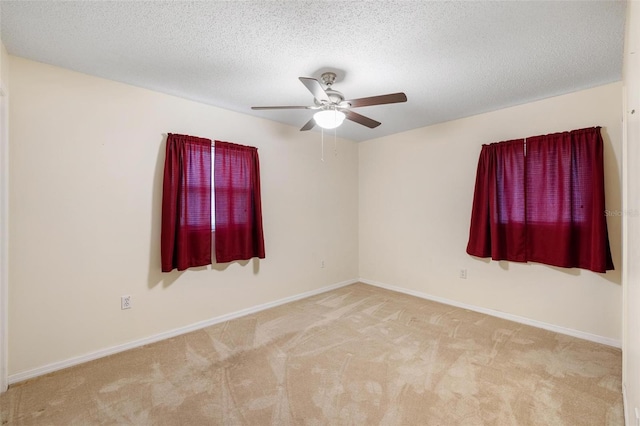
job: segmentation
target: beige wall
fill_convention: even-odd
[[[320,161],[320,133],[313,132],[300,133],[298,129],[253,117],[10,56],[12,80],[10,145],[11,151],[10,199],[10,342],[9,375],[13,375],[229,313],[357,278],[358,257],[357,236],[357,147],[354,142],[338,140],[338,157],[328,154]],[[159,255],[161,191],[165,133],[184,133],[259,147],[261,165],[263,213],[267,259],[165,274],[161,273]],[[120,311],[120,295],[133,296],[133,310]]]
[[[9,63],[8,59],[9,59],[7,52],[4,45],[0,39],[0,82],[3,82],[6,86],[8,79],[8,69]]]
[[[621,83],[615,83],[596,88],[415,130],[361,143],[359,147],[359,211],[360,243],[359,274],[363,279],[465,304],[510,314],[618,341],[621,337],[621,218],[613,217],[608,220],[610,238],[616,271],[600,274],[578,269],[563,269],[543,265],[488,261],[470,257],[466,252],[477,161],[482,144],[598,125],[602,127],[605,143],[606,203],[609,210],[621,210]],[[459,278],[460,269],[468,269],[468,279]]]
[[[8,359],[7,355],[8,315],[8,175],[8,144],[8,95],[9,90],[8,53],[0,39],[0,392],[6,391],[7,383]]]
[[[628,2],[623,83],[625,96],[624,115],[625,147],[624,156],[624,210],[631,213],[624,216],[625,233],[624,250],[626,265],[623,282],[624,288],[624,302],[623,369],[623,381],[625,388],[625,405],[628,425],[637,424],[636,410],[640,410],[640,217],[637,213],[640,209],[640,137],[640,2]]]

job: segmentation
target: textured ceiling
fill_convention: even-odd
[[[406,103],[358,108],[357,112],[382,122],[378,128],[370,129],[348,121],[337,130],[339,136],[360,141],[621,80],[624,23],[626,3],[618,1],[570,2],[566,1],[444,2],[408,1],[228,1],[184,2],[2,1],[0,5],[2,41],[10,54],[106,78],[301,127],[311,117],[312,111],[251,111],[250,106],[273,105],[312,105],[312,97],[297,77],[318,77],[323,70],[335,70],[339,76],[334,88],[353,98],[404,91],[409,99]]]

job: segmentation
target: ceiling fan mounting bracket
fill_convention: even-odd
[[[323,83],[324,84],[330,89],[331,87],[334,83],[336,79],[336,74],[333,72],[326,72],[321,75],[321,79]]]

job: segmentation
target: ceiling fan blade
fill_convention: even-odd
[[[315,121],[313,117],[299,130],[302,131],[307,131],[312,129],[315,125]]]
[[[385,104],[405,102],[408,100],[405,94],[401,92],[391,94],[362,98],[355,99],[344,101],[349,103],[353,107],[361,107],[378,105]]]
[[[329,98],[319,81],[315,79],[311,78],[303,77],[299,77],[299,79],[318,101],[330,102]]]
[[[342,110],[345,114],[347,119],[370,128],[374,128],[380,125],[381,123],[372,119],[359,114],[353,111],[349,110]]]
[[[316,109],[319,107],[313,106],[255,106],[250,108],[253,110],[270,110],[289,109]]]

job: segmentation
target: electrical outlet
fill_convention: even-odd
[[[121,309],[123,310],[132,308],[132,299],[130,295],[123,295],[125,296],[121,296]]]
[[[321,260],[320,268],[321,266],[321,268],[325,268],[325,261],[323,260]]]
[[[460,273],[459,275],[461,279],[467,279],[467,269],[460,269]]]

